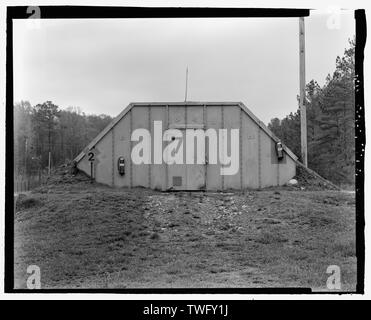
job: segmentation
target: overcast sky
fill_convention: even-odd
[[[186,65],[189,67],[188,101],[242,101],[258,117],[267,124],[274,117],[281,118],[297,109],[297,96],[299,87],[298,18],[253,19],[242,18],[238,19],[85,19],[81,20],[61,19],[41,20],[39,29],[32,28],[29,20],[14,20],[14,101],[27,100],[33,105],[51,100],[62,108],[78,105],[84,113],[117,115],[131,102],[141,102],[184,101]],[[348,45],[348,39],[354,35],[354,19],[352,11],[343,11],[339,29],[328,29],[327,24],[328,14],[312,14],[306,20],[306,80],[316,79],[322,85],[327,74],[334,72],[336,56],[341,56]]]

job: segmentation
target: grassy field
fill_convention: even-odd
[[[326,290],[327,270],[328,265],[338,265],[341,269],[342,291],[355,290],[356,280],[355,235],[355,203],[354,194],[335,191],[306,191],[283,188],[256,191],[213,193],[165,193],[142,189],[116,189],[83,181],[74,181],[47,185],[37,189],[29,195],[20,196],[17,202],[15,217],[15,288],[26,288],[27,266],[33,264],[40,266],[42,288],[102,288],[257,287],[310,287],[314,290]]]

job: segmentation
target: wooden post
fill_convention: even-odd
[[[48,166],[48,175],[50,175],[51,171],[51,152],[49,151]]]
[[[305,75],[305,30],[304,17],[299,17],[299,42],[300,60],[299,58],[300,64],[300,109],[301,131],[301,154],[302,162],[306,168],[308,167],[307,156],[307,121],[306,117],[305,94],[305,88],[306,84]]]
[[[90,182],[93,183],[93,178],[94,180],[93,176],[94,168],[93,165],[94,167],[93,162],[94,161],[90,161],[91,176]]]
[[[28,172],[28,168],[27,164],[28,156],[28,140],[26,136],[25,139],[25,173],[27,176]]]

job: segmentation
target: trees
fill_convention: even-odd
[[[41,104],[37,104],[33,109],[32,118],[32,122],[37,138],[35,139],[36,147],[36,151],[41,157],[41,166],[48,166],[49,152],[55,151],[55,147],[54,143],[56,138],[57,133],[56,128],[59,122],[60,111],[58,106],[53,104],[51,101],[47,101]]]
[[[350,41],[350,48],[345,50],[343,58],[337,57],[336,62],[336,69],[332,76],[328,76],[322,94],[322,114],[319,120],[321,133],[317,140],[316,145],[320,154],[319,159],[326,174],[332,177],[334,181],[339,182],[354,183],[355,148],[354,133],[355,114],[354,75],[354,41]]]
[[[308,83],[306,87],[308,156],[308,165],[326,178],[336,183],[341,183],[354,184],[355,155],[354,126],[355,120],[355,98],[354,94],[355,90],[354,77],[354,56],[355,44],[354,40],[349,40],[349,48],[345,49],[343,58],[336,57],[336,67],[332,76],[328,74],[325,85],[321,88],[317,82],[313,80]],[[277,119],[273,119],[268,126],[295,154],[300,155],[300,112],[299,110],[293,115],[291,114],[285,118],[277,126]]]
[[[14,109],[14,164],[15,168],[19,168],[19,174],[25,174],[28,169],[29,171],[30,155],[30,151],[33,145],[32,125],[31,121],[32,107],[28,101],[22,101],[15,104]]]
[[[62,110],[50,101],[45,102],[32,107],[30,103],[26,101],[22,101],[14,105],[14,164],[15,174],[20,175],[32,175],[48,166],[48,156],[51,151],[51,156],[52,166],[59,165],[72,160],[112,119],[109,115],[86,115],[78,108],[72,107]]]

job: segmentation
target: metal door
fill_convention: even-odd
[[[167,164],[167,185],[169,190],[201,190],[205,189],[205,172],[206,174],[205,154],[203,154],[203,164],[197,164],[196,144],[194,144],[194,159],[193,164],[187,164],[186,162],[187,158],[186,153],[186,134],[185,129],[179,129],[182,133],[182,137],[180,138],[173,137],[173,141],[177,140],[180,145],[178,149],[183,151],[183,164]]]

